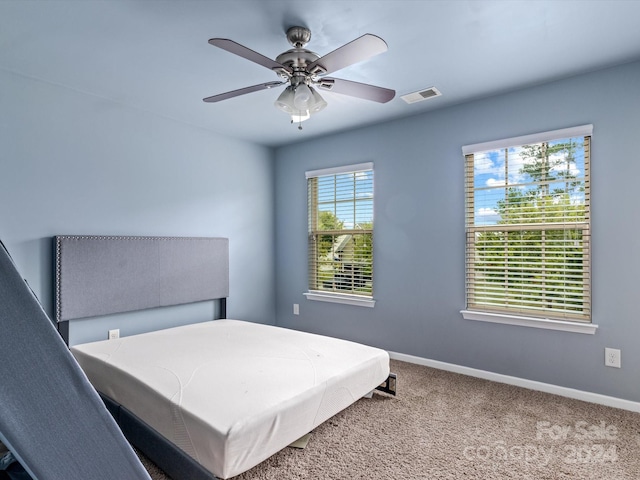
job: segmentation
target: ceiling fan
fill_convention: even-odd
[[[247,59],[271,70],[279,76],[282,80],[263,83],[204,98],[204,102],[213,103],[257,91],[287,85],[275,102],[277,108],[290,115],[292,123],[298,123],[298,128],[302,129],[301,122],[325,108],[328,104],[320,95],[317,90],[352,96],[381,103],[386,103],[395,97],[395,91],[387,88],[326,76],[336,71],[379,54],[387,50],[387,43],[378,36],[366,34],[321,57],[315,53],[304,48],[311,38],[311,31],[305,27],[295,26],[287,30],[286,37],[293,47],[278,56],[275,61],[229,39],[215,38],[209,40],[210,44]]]

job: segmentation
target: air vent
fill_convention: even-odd
[[[401,97],[406,103],[410,104],[426,100],[430,98],[436,97],[441,95],[441,92],[434,87],[429,87],[429,88],[401,96]]]

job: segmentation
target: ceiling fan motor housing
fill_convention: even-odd
[[[288,29],[286,33],[287,38],[289,42],[293,47],[297,48],[301,48],[305,46],[309,42],[311,38],[311,34],[310,30],[304,27],[297,26],[293,26]]]
[[[308,65],[320,58],[316,53],[303,48],[293,48],[281,54],[276,58],[276,62],[291,68],[295,71],[297,70],[304,71]]]
[[[290,76],[290,82],[292,86],[302,83],[309,83],[312,79],[311,73],[306,68],[321,57],[317,54],[303,47],[311,40],[311,34],[310,30],[304,27],[295,26],[288,29],[286,35],[289,42],[294,48],[291,49],[281,54],[276,58],[276,62],[288,67],[293,72]]]

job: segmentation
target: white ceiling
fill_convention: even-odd
[[[640,55],[640,0],[423,1],[297,0],[0,0],[0,70],[101,98],[232,137],[271,146],[287,144],[320,135],[421,112],[639,59]],[[204,103],[201,98],[279,78],[265,68],[206,43],[212,37],[229,38],[272,59],[290,47],[283,33],[293,24],[309,27],[313,35],[307,47],[321,56],[366,33],[378,35],[388,43],[389,51],[337,72],[331,76],[395,89],[398,95],[386,105],[330,93],[322,93],[330,106],[304,123],[302,132],[289,123],[289,117],[272,106],[280,91],[264,90],[213,104]],[[433,86],[439,89],[443,96],[411,105],[400,100],[400,95]]]

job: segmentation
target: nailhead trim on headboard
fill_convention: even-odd
[[[227,238],[195,237],[113,236],[62,235],[55,237],[55,313],[57,322],[78,318],[206,300],[228,297],[228,265],[229,261],[228,242]],[[147,242],[150,248],[141,250],[138,245],[131,249],[126,246],[128,242]],[[164,247],[157,250],[151,246],[163,241]],[[194,246],[191,242],[197,242],[199,247]]]

